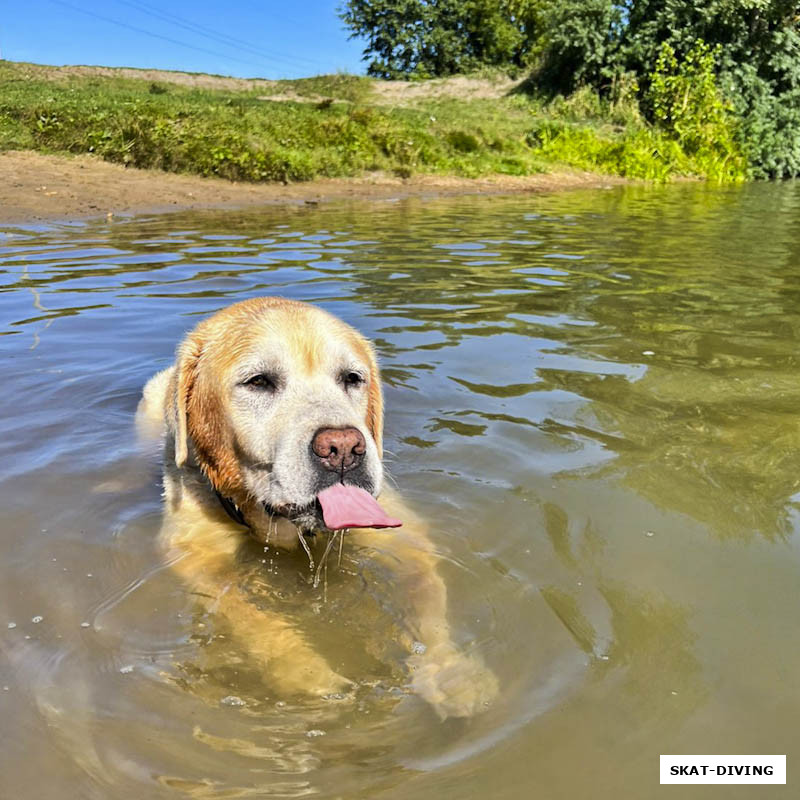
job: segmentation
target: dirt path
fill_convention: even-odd
[[[269,205],[315,203],[349,199],[380,199],[411,196],[443,196],[465,194],[494,194],[540,192],[582,187],[604,187],[624,183],[622,179],[579,172],[563,172],[522,177],[500,176],[483,179],[423,176],[405,180],[380,174],[354,179],[329,179],[289,185],[232,183],[224,180],[125,168],[89,156],[65,157],[29,152],[0,152],[0,223],[31,222],[50,220],[69,220],[102,216],[212,208],[233,208]]]
[[[416,82],[410,81],[395,81],[373,80],[372,85],[373,94],[370,101],[379,104],[412,105],[415,100],[436,99],[496,99],[507,95],[523,81],[500,76],[493,78],[482,78],[467,76],[454,76],[446,78],[434,79]]]

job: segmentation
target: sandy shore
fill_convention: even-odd
[[[244,208],[262,205],[309,204],[351,199],[382,199],[395,197],[544,192],[583,187],[605,187],[624,183],[623,179],[575,171],[544,174],[525,177],[501,176],[478,179],[426,176],[403,179],[378,174],[354,179],[327,179],[290,185],[233,183],[225,180],[126,168],[88,156],[66,157],[27,152],[0,152],[0,224],[81,219],[102,216],[217,208]]]

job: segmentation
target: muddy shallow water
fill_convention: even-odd
[[[799,707],[800,641],[795,599],[800,581],[800,382],[800,185],[786,184],[724,189],[690,186],[586,191],[546,197],[488,197],[241,212],[206,212],[43,227],[0,226],[0,503],[0,798],[234,798],[653,797],[660,753],[787,753],[791,784]],[[203,315],[241,298],[276,293],[321,304],[375,340],[386,378],[388,470],[411,504],[430,521],[450,595],[450,618],[460,645],[481,655],[500,678],[501,697],[479,717],[442,721],[410,691],[394,624],[392,590],[352,547],[316,590],[303,559],[253,549],[243,565],[254,604],[287,612],[312,636],[337,670],[358,682],[354,697],[316,700],[281,696],[167,567],[155,541],[160,521],[159,452],[143,452],[134,441],[133,414],[145,379],[169,363],[177,340]],[[672,787],[676,797],[728,797],[720,787]],[[742,797],[764,797],[762,787],[740,787]]]

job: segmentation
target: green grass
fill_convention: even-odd
[[[657,148],[639,145],[653,132],[636,116],[590,103],[564,101],[546,106],[524,92],[494,99],[418,99],[409,107],[382,105],[374,99],[371,79],[346,74],[277,82],[274,87],[257,86],[245,91],[201,90],[164,81],[117,77],[64,76],[30,65],[0,62],[0,149],[30,149],[53,153],[93,153],[109,161],[133,166],[247,181],[304,181],[319,177],[357,176],[376,169],[404,176],[430,174],[476,177],[493,174],[524,175],[550,171],[566,165],[602,172],[665,180],[675,175],[710,175],[689,156],[664,158]],[[631,160],[618,154],[635,140],[637,169],[630,169]],[[310,102],[264,100],[275,95],[310,98]]]
[[[747,173],[746,163],[741,155],[713,148],[698,151],[691,156],[682,148],[679,142],[653,127],[635,127],[614,135],[588,127],[578,127],[550,121],[540,123],[531,132],[531,142],[543,156],[581,169],[604,172],[630,178],[661,182],[667,182],[677,176],[695,176],[718,182],[735,182],[745,180]]]
[[[278,81],[276,94],[282,91],[292,91],[299,95],[307,97],[325,97],[353,103],[366,102],[371,94],[371,87],[372,81],[366,77],[342,73],[338,74],[319,76],[300,79]]]

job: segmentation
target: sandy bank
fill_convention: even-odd
[[[465,194],[493,194],[543,192],[582,187],[604,187],[624,183],[623,179],[575,171],[551,173],[522,177],[504,176],[476,179],[436,176],[416,176],[406,180],[380,174],[350,179],[326,179],[289,185],[234,183],[225,180],[134,169],[108,163],[89,156],[67,157],[27,152],[0,152],[0,223],[70,220],[101,216],[216,208],[242,208],[263,205],[318,203],[349,199],[380,199],[411,196],[447,196]]]

